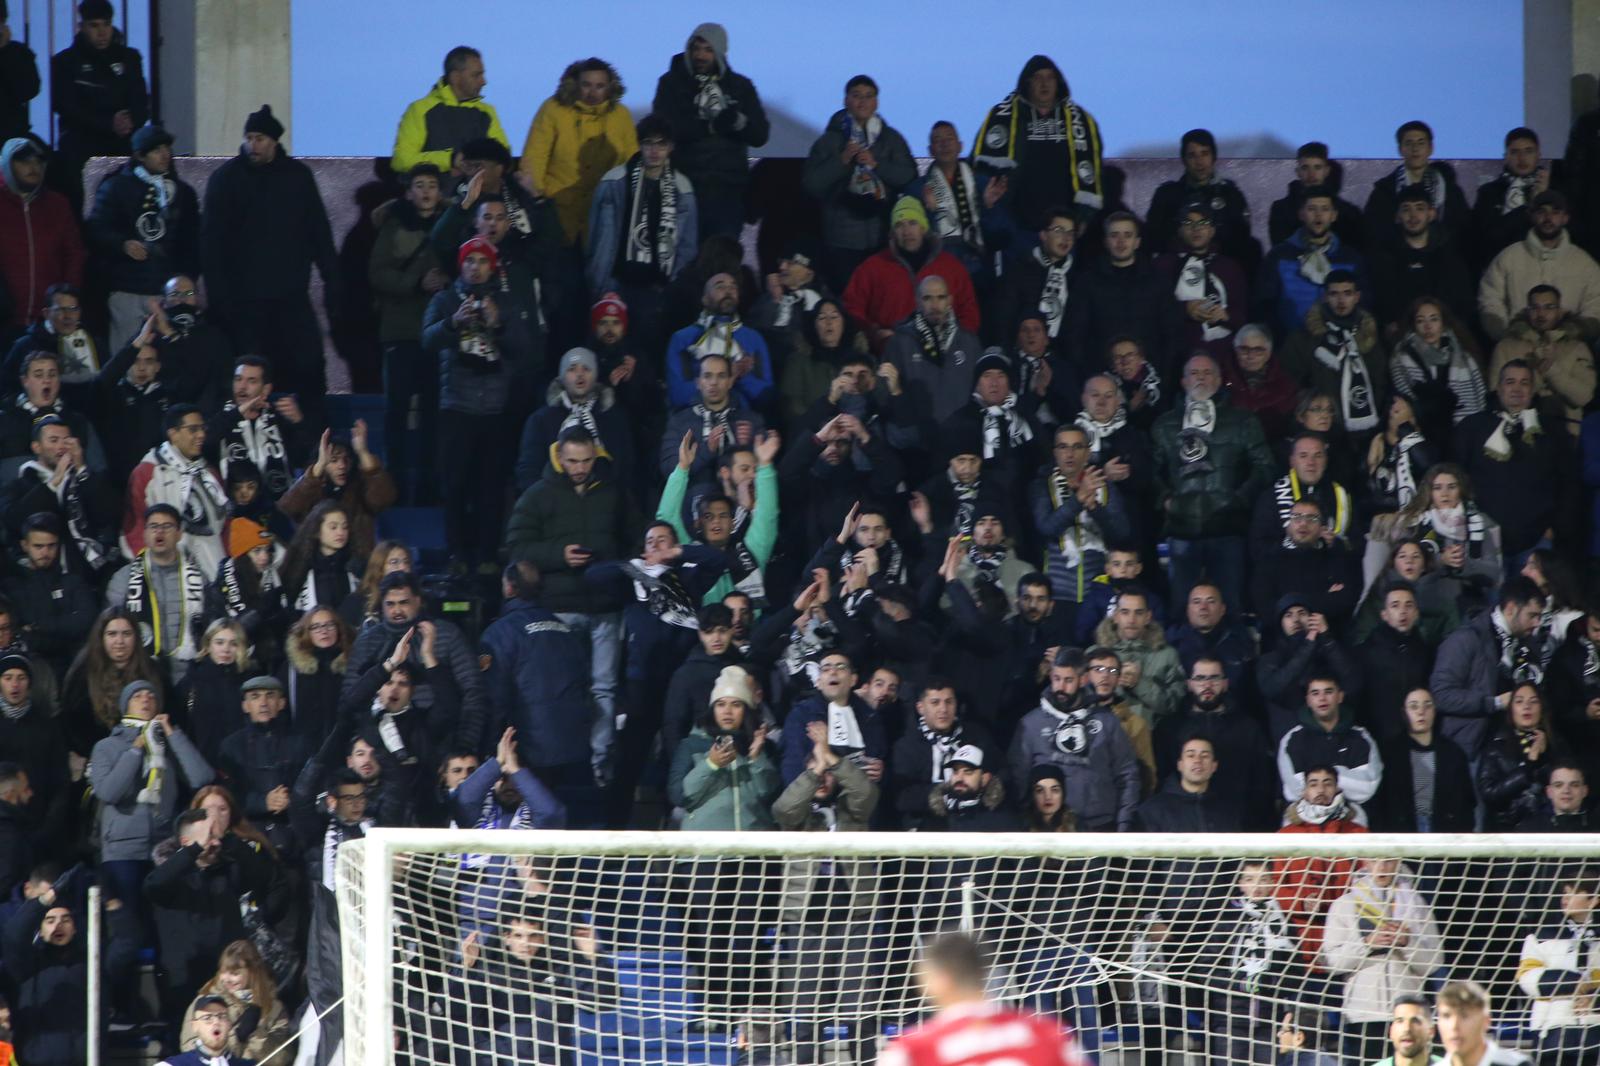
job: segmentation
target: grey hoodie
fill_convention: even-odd
[[[0,150],[0,178],[4,179],[5,186],[25,202],[30,201],[37,196],[42,184],[34,189],[25,193],[18,189],[12,166],[12,161],[15,154],[24,147],[38,147],[31,139],[18,137],[7,140]]]

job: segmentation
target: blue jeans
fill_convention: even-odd
[[[1218,585],[1228,610],[1236,616],[1250,612],[1250,606],[1245,596],[1245,576],[1246,544],[1244,536],[1218,536],[1193,539],[1169,538],[1172,605],[1176,616],[1180,616],[1192,587],[1204,578]]]
[[[620,612],[593,614],[582,612],[558,612],[557,617],[563,622],[584,632],[590,640],[591,691],[594,703],[590,731],[591,767],[598,781],[605,782],[610,777],[614,733],[619,660],[622,637],[622,617]]]

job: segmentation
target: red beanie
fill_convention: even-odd
[[[484,255],[489,259],[492,271],[498,269],[498,251],[494,245],[484,238],[475,236],[462,243],[458,251],[458,270],[464,263],[465,259],[469,254],[476,253]]]
[[[595,328],[601,319],[607,317],[615,317],[620,319],[624,328],[628,326],[628,315],[627,306],[616,292],[607,292],[591,307],[591,329]]]

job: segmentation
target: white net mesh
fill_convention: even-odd
[[[383,831],[339,859],[348,1062],[541,1063],[577,1066],[619,1061],[673,1064],[871,1062],[882,1041],[924,1016],[913,967],[922,938],[956,928],[978,933],[992,954],[994,996],[1061,1018],[1101,1063],[1274,1062],[1287,1045],[1363,1065],[1385,1056],[1391,1001],[1405,992],[1431,995],[1444,980],[1474,979],[1491,992],[1500,1039],[1511,1045],[1537,1043],[1517,978],[1526,934],[1561,921],[1562,879],[1600,866],[1600,843],[1562,838],[1239,837],[1210,840],[1136,837],[441,833]]]

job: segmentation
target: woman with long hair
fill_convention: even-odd
[[[1411,501],[1387,522],[1374,522],[1368,544],[1365,565],[1370,576],[1380,569],[1390,546],[1408,538],[1418,541],[1440,572],[1440,581],[1454,585],[1453,597],[1463,616],[1493,600],[1502,579],[1500,526],[1474,504],[1471,482],[1465,470],[1454,463],[1438,463],[1428,470]]]
[[[1383,429],[1370,440],[1366,460],[1367,481],[1373,514],[1392,513],[1407,505],[1416,494],[1418,484],[1438,458],[1438,448],[1426,439],[1418,427],[1417,416],[1411,400],[1399,393],[1391,397],[1386,411]]]
[[[358,629],[368,618],[377,618],[381,581],[391,572],[415,572],[415,562],[411,548],[400,540],[386,539],[377,543],[368,554],[366,566],[356,591],[356,595],[348,602],[355,610],[341,612],[346,623]]]
[[[313,748],[319,747],[335,727],[349,651],[355,639],[354,632],[333,608],[323,605],[307,611],[290,629],[286,641],[285,687],[287,691],[293,731],[307,740]]]
[[[1486,813],[1485,830],[1493,832],[1513,831],[1524,820],[1535,814],[1544,802],[1544,772],[1553,761],[1566,755],[1566,746],[1552,730],[1539,687],[1531,682],[1522,682],[1513,690],[1501,724],[1489,738],[1482,752],[1478,768],[1478,782]]]
[[[201,987],[195,1001],[204,996],[221,996],[226,1000],[232,1029],[228,1038],[227,1053],[232,1058],[259,1061],[293,1039],[294,1033],[289,1016],[277,994],[274,978],[252,941],[241,939],[229,943],[221,952],[216,973]],[[179,1040],[180,1049],[192,1049],[198,1045],[192,1022],[194,1007],[192,1003],[185,1013]],[[274,1061],[287,1057],[280,1054]]]
[[[206,628],[198,655],[178,687],[175,708],[197,747],[210,764],[216,765],[222,739],[245,725],[240,688],[251,675],[254,668],[247,634],[240,623],[231,619],[219,619]]]
[[[284,583],[289,603],[297,611],[304,611],[320,604],[341,605],[355,592],[359,579],[354,570],[351,540],[351,521],[349,509],[339,500],[325,500],[314,506],[291,540],[283,566]]]
[[[254,847],[262,854],[276,861],[281,860],[281,854],[267,835],[251,822],[241,809],[236,798],[228,788],[219,784],[209,784],[197,790],[189,805],[189,809],[207,811],[212,823],[220,832],[233,834]]]
[[[841,397],[831,391],[846,360],[867,355],[869,351],[865,338],[848,319],[841,301],[826,295],[808,312],[802,313],[801,327],[796,336],[793,350],[784,364],[779,383],[783,415],[789,423],[801,421],[820,399],[825,397],[836,404]]]
[[[353,557],[360,558],[371,552],[376,538],[377,516],[396,502],[399,493],[392,476],[367,446],[367,426],[363,420],[357,419],[348,440],[323,431],[317,460],[277,501],[278,510],[301,524],[320,501],[335,501],[342,504],[347,514],[350,546]]]
[[[1585,614],[1580,581],[1570,564],[1549,549],[1535,548],[1529,554],[1520,573],[1534,582],[1546,596],[1545,608],[1539,624],[1530,637],[1538,647],[1542,665],[1547,667],[1559,646],[1565,641],[1570,625]]]
[[[1024,800],[1024,820],[1028,832],[1051,833],[1075,832],[1077,827],[1076,817],[1066,804],[1064,787],[1065,781],[1064,772],[1055,764],[1042,764],[1033,767],[1029,774],[1029,791]]]
[[[105,609],[93,623],[82,648],[68,669],[62,688],[62,718],[69,745],[75,753],[87,757],[97,741],[105,737],[121,718],[119,699],[125,686],[134,681],[148,681],[161,690],[164,686],[162,672],[143,644],[137,622],[126,608],[121,605]]]
[[[1425,438],[1447,445],[1454,425],[1486,408],[1488,392],[1481,369],[1482,361],[1469,331],[1456,321],[1443,301],[1431,296],[1422,296],[1413,301],[1403,321],[1409,325],[1409,331],[1394,350],[1389,363],[1390,381],[1395,391],[1411,400]]]

